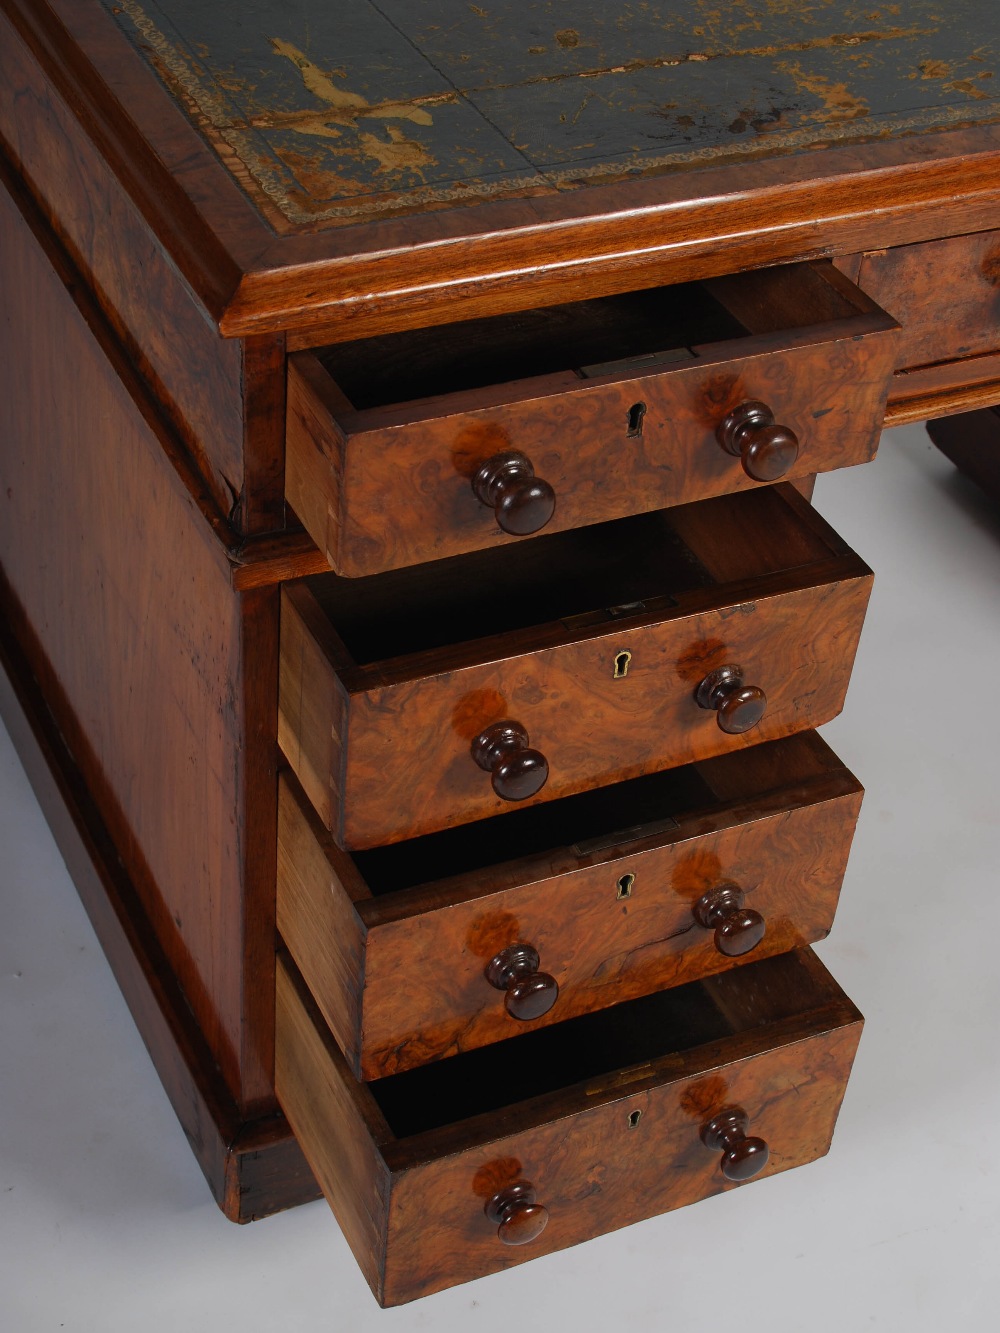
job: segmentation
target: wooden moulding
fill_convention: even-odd
[[[1000,354],[990,354],[961,361],[949,362],[898,373],[894,377],[884,423],[886,428],[929,421],[936,418],[968,413],[1000,404]]]
[[[359,581],[328,576],[282,589],[279,743],[320,816],[340,845],[362,849],[511,810],[470,756],[472,741],[486,728],[506,718],[520,722],[550,765],[548,783],[526,804],[536,804],[811,728],[830,719],[842,706],[871,585],[871,573],[790,486],[765,488],[439,563],[432,572],[403,570]],[[741,665],[746,682],[764,688],[769,704],[760,725],[741,735],[726,734],[694,696],[705,675],[727,664]],[[626,678],[615,679],[614,665],[623,651],[633,654]]]
[[[738,459],[722,449],[715,431],[733,407],[761,399],[801,443],[789,478],[869,461],[874,456],[896,353],[898,325],[828,263],[792,266],[729,276],[701,284],[557,306],[520,316],[394,336],[294,356],[289,364],[286,494],[294,510],[337,573],[359,576],[522,540],[502,534],[492,511],[474,495],[470,480],[488,457],[521,450],[556,493],[555,514],[544,530],[550,533],[755,486]],[[667,352],[668,360],[646,369],[641,359]]]
[[[252,1118],[241,1116],[191,1010],[80,771],[15,638],[5,616],[0,623],[0,712],[102,947],[170,1101],[219,1207],[233,1222],[247,1222],[316,1198],[320,1192],[284,1117],[279,1112]]]
[[[464,318],[475,318],[582,295],[605,294],[882,245],[912,243],[954,231],[994,225],[1000,198],[997,173],[1000,139],[994,127],[934,135],[940,157],[920,156],[920,138],[755,164],[751,186],[745,168],[720,168],[625,186],[595,187],[567,219],[540,200],[521,207],[490,203],[468,212],[462,227],[428,214],[412,229],[399,222],[367,226],[362,235],[279,240],[265,257],[272,267],[246,275],[221,324],[228,335],[291,329],[294,348],[449,322],[459,309]]]
[[[228,337],[292,331],[297,348],[468,318],[802,259],[921,241],[954,232],[994,227],[1000,194],[1000,132],[995,125],[892,136],[854,144],[516,200],[445,209],[358,226],[310,229],[277,235],[97,0],[2,0],[1,9],[80,121],[171,258]]]
[[[679,770],[655,775],[528,812],[352,857],[335,846],[291,773],[282,776],[279,803],[278,929],[355,1075],[374,1079],[816,941],[831,927],[863,791],[815,733],[805,733]],[[484,976],[489,959],[520,941],[531,944],[559,987],[558,1000],[545,1016],[528,1022],[514,1020]],[[712,931],[696,925],[692,910],[702,894],[730,882],[767,923],[765,937],[750,954],[728,958],[715,947]]]
[[[281,956],[278,969],[276,1083],[278,1095],[360,1266],[380,1303],[391,1306],[499,1270],[734,1187],[721,1175],[719,1154],[703,1146],[700,1127],[734,1105],[749,1114],[750,1133],[764,1137],[771,1150],[765,1175],[806,1163],[827,1152],[861,1031],[861,1016],[809,949],[769,959],[375,1083],[357,1083],[291,959]],[[484,1208],[493,1194],[519,1179],[530,1181],[550,1218],[534,1242],[514,1248],[501,1244]]]

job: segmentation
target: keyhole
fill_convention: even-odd
[[[635,880],[635,874],[625,874],[617,881],[617,892],[616,896],[619,901],[630,897]]]
[[[627,436],[633,438],[642,435],[643,421],[646,411],[646,404],[640,401],[632,405],[628,412],[628,421]]]
[[[615,656],[613,678],[616,679],[621,679],[627,676],[628,671],[632,656],[631,652],[623,650]]]
[[[628,1125],[630,1129],[634,1129],[638,1124],[642,1115],[642,1109],[638,1109],[631,1112],[628,1117]]]

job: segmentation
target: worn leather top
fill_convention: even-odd
[[[650,0],[645,4],[584,0],[214,0],[103,0],[268,219],[281,229],[349,223],[489,199],[548,194],[640,176],[1000,120],[1000,4],[995,0],[869,0]]]

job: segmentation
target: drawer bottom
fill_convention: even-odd
[[[547,1253],[819,1157],[828,1150],[864,1019],[811,951],[805,948],[368,1084],[356,1082],[294,964],[283,954],[278,965],[276,1085],[279,1100],[379,1302],[391,1306]]]

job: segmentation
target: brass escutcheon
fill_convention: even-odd
[[[614,662],[613,679],[621,679],[626,677],[628,672],[632,657],[631,651],[622,650],[615,655]]]

